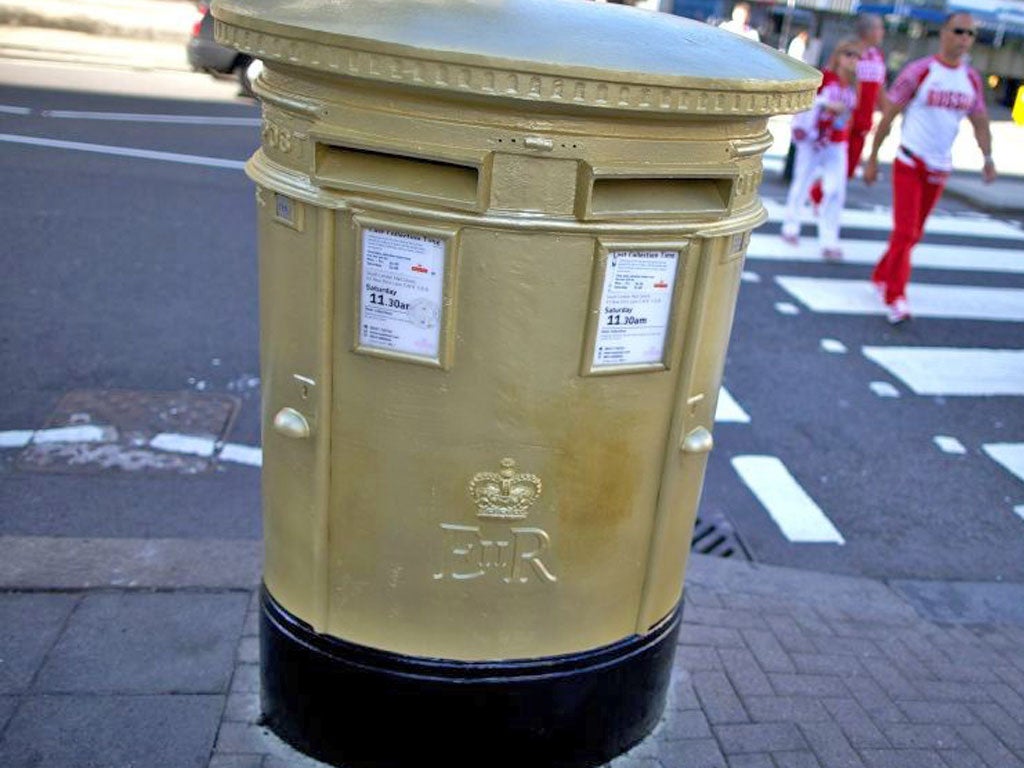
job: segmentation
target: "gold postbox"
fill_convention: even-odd
[[[556,765],[603,761],[641,738],[656,721],[664,700],[683,580],[748,235],[766,216],[757,194],[771,115],[809,108],[819,73],[762,45],[695,22],[620,6],[565,0],[304,0],[217,0],[216,39],[266,62],[255,87],[263,106],[262,146],[247,167],[257,186],[260,254],[264,461],[263,707],[270,725],[296,746],[329,760],[376,764],[436,751],[457,762],[448,742],[470,734],[501,756],[543,756]],[[369,737],[382,710],[396,718],[386,745]]]

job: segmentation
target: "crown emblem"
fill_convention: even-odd
[[[468,491],[478,509],[478,518],[515,520],[527,517],[529,509],[542,494],[542,481],[535,475],[516,471],[516,461],[510,458],[503,458],[500,472],[481,472],[474,475],[469,484]]]

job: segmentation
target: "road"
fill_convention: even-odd
[[[258,110],[229,93],[185,101],[190,81],[199,92],[211,86],[206,77],[178,73],[173,88],[153,74],[118,72],[116,87],[132,96],[102,92],[114,75],[90,74],[97,90],[62,90],[51,66],[24,64],[18,73],[37,72],[37,87],[0,86],[0,137],[2,261],[0,339],[5,395],[0,404],[0,536],[216,539],[253,539],[259,536],[259,474],[252,450],[259,446],[256,252],[253,189],[239,167],[258,145]],[[944,200],[919,251],[911,298],[919,317],[898,329],[887,326],[866,282],[871,262],[882,251],[888,228],[887,189],[852,184],[845,233],[847,264],[820,264],[806,229],[802,247],[788,250],[777,236],[782,186],[770,175],[762,191],[773,217],[752,238],[724,385],[736,408],[722,413],[709,466],[701,514],[728,516],[756,561],[884,577],[1024,582],[1024,408],[1024,235],[1019,224],[988,219],[951,200]],[[85,442],[71,453],[45,445],[55,430],[71,428]],[[104,407],[121,417],[116,445],[94,428]],[[184,391],[194,396],[184,405],[146,400],[152,393]],[[206,414],[199,426],[182,416],[183,407]],[[157,467],[162,447],[181,459]],[[137,471],[102,471],[103,463],[134,467]]]
[[[1024,236],[1019,223],[988,219],[949,198],[942,200],[917,251],[909,297],[919,316],[905,326],[889,327],[867,281],[872,265],[884,249],[888,231],[887,191],[851,182],[852,209],[845,214],[844,243],[848,264],[820,263],[808,225],[798,248],[784,246],[778,233],[784,186],[770,176],[762,190],[772,216],[751,241],[725,376],[725,386],[751,421],[718,423],[716,451],[710,463],[703,506],[704,514],[724,513],[733,521],[756,560],[830,571],[897,577],[1020,582],[1024,573],[1019,554],[1024,538],[1024,413],[1020,398],[1024,393]],[[774,473],[777,468],[740,457],[773,456],[786,469],[779,484],[758,489],[769,480],[749,477],[752,468]],[[786,513],[819,510],[828,523],[807,524],[807,515],[786,533]]]
[[[47,82],[62,70],[72,80],[118,90],[185,93],[189,84],[205,95],[219,88],[219,100],[185,101],[34,88],[0,86],[0,133],[10,136],[0,146],[3,177],[0,231],[4,231],[0,356],[5,362],[0,429],[11,431],[49,426],[62,397],[70,391],[169,392],[185,391],[233,397],[239,408],[225,438],[240,446],[259,446],[257,279],[253,188],[238,166],[256,149],[259,138],[257,107],[232,99],[236,86],[196,74],[141,73],[83,68],[81,75],[50,65],[5,64],[23,82],[27,72]],[[259,536],[259,474],[252,466],[226,461],[186,479],[173,472],[100,472],[93,461],[70,467],[71,472],[51,472],[14,450],[0,450],[0,536],[253,539]],[[11,135],[93,146],[72,149],[12,143]],[[216,167],[178,155],[228,159],[234,167]],[[136,156],[103,155],[104,147],[136,149]],[[172,122],[174,114],[200,118],[199,122]],[[165,153],[162,160],[145,156],[146,151]]]

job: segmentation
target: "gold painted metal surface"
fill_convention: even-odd
[[[266,60],[388,84],[402,83],[422,90],[566,105],[574,111],[587,107],[603,110],[696,114],[763,115],[808,109],[813,94],[807,87],[819,77],[816,71],[765,46],[691,20],[664,14],[641,13],[609,4],[582,5],[576,0],[388,0],[369,3],[364,0],[217,0],[217,39]]]
[[[248,165],[259,203],[264,443],[265,582],[279,603],[321,632],[391,652],[466,660],[529,658],[584,651],[650,630],[679,600],[748,235],[766,215],[757,195],[768,115],[809,106],[817,84],[816,72],[734,35],[669,17],[610,5],[556,0],[358,2],[226,0],[214,5],[219,38],[267,60],[255,87],[263,102],[263,144]]]

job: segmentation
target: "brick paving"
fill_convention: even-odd
[[[881,582],[694,557],[689,574],[683,625],[666,713],[652,735],[609,765],[618,768],[1024,768],[1024,627],[992,621],[967,625],[941,624],[919,615],[904,598]],[[297,754],[258,724],[258,654],[254,603],[245,625],[227,705],[209,768],[313,768],[322,764]]]
[[[652,735],[610,764],[614,768],[1024,768],[1024,624],[995,610],[984,616],[978,604],[962,606],[971,623],[950,622],[952,604],[937,607],[945,621],[939,623],[902,592],[876,580],[693,557],[687,579],[686,606],[666,712]],[[134,590],[90,583],[76,590],[62,577],[59,588],[13,586],[0,565],[0,763],[4,768],[154,765],[169,768],[312,768],[323,765],[294,751],[259,724],[259,660],[257,608],[251,559],[232,548],[233,570],[205,589],[189,580]],[[1024,597],[1024,586],[1017,586],[1009,605]]]

